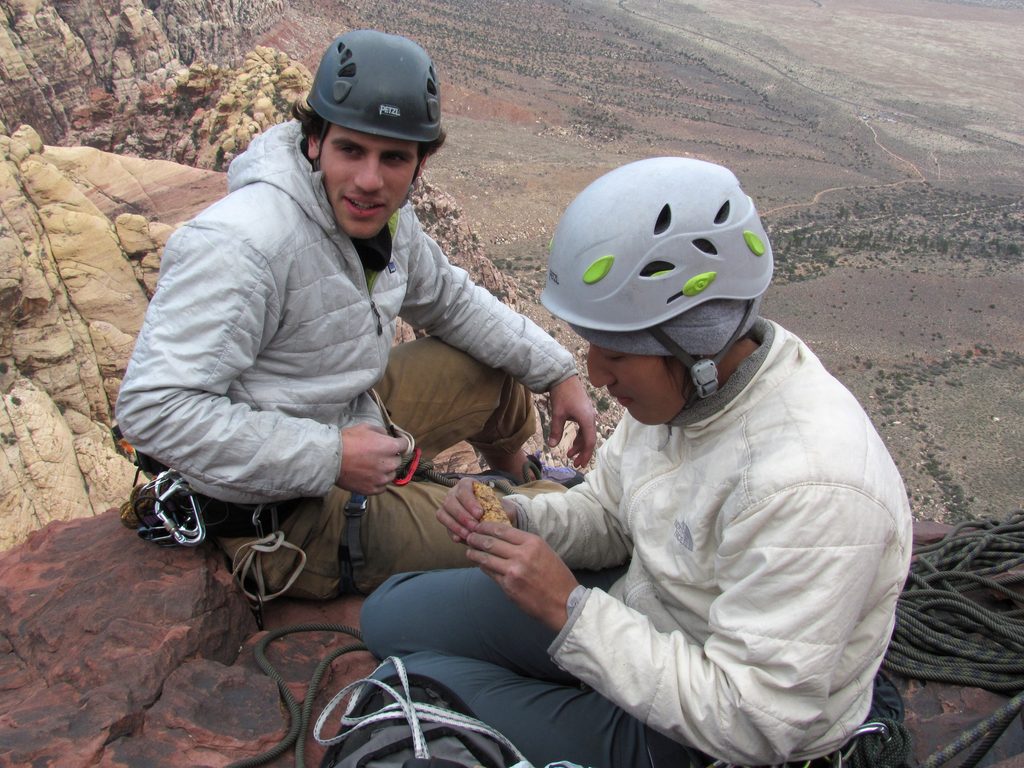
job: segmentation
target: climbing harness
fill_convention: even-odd
[[[422,675],[411,676],[400,657],[390,656],[379,665],[373,675],[348,684],[333,697],[316,721],[313,734],[318,743],[328,748],[322,766],[362,766],[367,765],[440,766],[504,768],[512,764],[526,765],[525,758],[510,740],[491,726],[473,717],[465,703],[441,682]],[[340,719],[341,730],[334,737],[325,737],[322,732],[333,711],[347,699],[349,703]],[[386,678],[382,672],[392,666],[395,672]]]
[[[343,509],[346,521],[346,529],[340,552],[341,582],[342,593],[362,594],[355,582],[355,569],[361,567],[365,562],[361,539],[361,522],[367,508],[367,496],[353,493]]]
[[[422,762],[415,759],[407,765],[445,765],[438,752],[449,747],[450,738],[459,734],[470,743],[480,756],[496,754],[498,749],[504,758],[502,765],[516,764],[512,768],[533,768],[509,740],[486,724],[470,716],[464,704],[441,684],[423,677],[408,675],[400,658],[381,663],[379,669],[392,662],[396,669],[397,680],[365,678],[348,685],[334,697],[317,719],[312,735],[321,744],[333,744],[344,740],[347,736],[321,738],[321,732],[331,713],[349,692],[353,694],[345,717],[352,715],[352,723],[341,723],[346,727],[361,722],[355,729],[379,739],[389,723],[400,724],[409,723],[403,735],[408,745],[416,744],[416,753]],[[231,763],[227,768],[253,768],[273,762],[293,748],[295,768],[305,768],[306,737],[311,725],[314,702],[324,678],[334,661],[345,654],[367,650],[358,629],[346,625],[311,623],[281,628],[267,633],[255,644],[253,652],[260,669],[277,684],[279,693],[288,711],[289,730],[281,741],[266,752]],[[351,636],[356,641],[333,649],[319,661],[308,684],[301,707],[286,680],[269,661],[267,651],[270,644],[288,635],[309,632],[341,633]],[[353,713],[352,709],[358,703],[370,704],[369,697],[359,696],[359,688],[384,690],[393,700],[390,705],[372,713]],[[551,763],[549,767],[582,768],[575,763]],[[333,762],[329,751],[324,757],[324,765]],[[428,759],[419,756],[436,749]],[[426,702],[420,694],[422,690],[428,694]]]
[[[355,570],[366,562],[361,540],[362,521],[368,506],[367,496],[353,492],[343,508],[346,522],[345,531],[339,550],[342,593],[362,594],[355,581]],[[393,437],[406,439],[407,445],[406,449],[402,454],[403,460],[399,467],[393,484],[401,486],[408,484],[420,470],[421,449],[416,446],[413,435],[400,427],[393,421],[382,399],[375,390],[370,389],[368,393],[377,406],[389,434]]]
[[[115,429],[115,438],[137,465],[136,482],[129,501],[122,506],[122,522],[137,530],[140,537],[164,546],[198,546],[211,537],[245,540],[231,543],[227,550],[231,560],[231,572],[249,601],[258,624],[262,627],[262,610],[265,603],[283,595],[296,583],[306,565],[307,555],[300,547],[288,541],[279,524],[302,503],[303,498],[270,504],[247,505],[224,502],[195,492],[181,474],[132,449]],[[344,507],[345,526],[337,546],[341,594],[362,594],[356,583],[356,573],[367,562],[362,542],[365,531],[364,520],[370,503],[366,495],[352,493]],[[411,433],[395,423],[378,393],[371,388],[367,393],[377,407],[388,435],[405,440],[394,484],[401,487],[415,480],[424,480],[451,488],[466,474],[439,472],[430,462],[422,460],[422,452]],[[514,486],[529,479],[528,475],[518,479],[500,472],[470,474],[506,494],[514,492]],[[154,478],[142,486],[138,483],[142,473]],[[271,564],[272,580],[265,576],[264,564]],[[544,469],[537,459],[534,471],[539,477]]]
[[[923,761],[921,768],[938,768],[969,747],[976,747],[957,768],[974,768],[1024,707],[1024,596],[1018,588],[1024,581],[1024,509],[1001,521],[988,519],[960,523],[940,541],[916,549],[907,582],[897,602],[895,631],[882,667],[907,678],[982,688],[1012,697],[999,710]]]
[[[180,473],[166,468],[147,483],[134,486],[129,499],[121,508],[121,519],[126,526],[135,528],[141,538],[165,547],[176,546],[196,547],[202,544],[210,534],[222,536],[255,536],[238,547],[232,557],[231,572],[249,603],[258,625],[262,629],[264,604],[286,593],[305,568],[306,556],[301,548],[287,541],[279,528],[280,514],[290,512],[297,504],[232,505],[195,493]],[[293,550],[297,555],[296,561],[283,586],[275,592],[268,592],[262,564],[263,557],[281,550]]]

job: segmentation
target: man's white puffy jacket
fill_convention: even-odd
[[[175,231],[164,250],[159,281],[120,391],[116,412],[124,436],[139,450],[182,472],[198,490],[226,501],[257,502],[326,494],[339,474],[341,459],[340,430],[357,422],[382,422],[366,392],[378,382],[388,361],[397,315],[489,365],[507,371],[536,392],[545,391],[575,371],[571,355],[532,322],[507,308],[450,263],[435,242],[423,232],[410,204],[400,210],[393,236],[392,262],[372,282],[372,291],[352,242],[337,226],[318,171],[313,172],[302,151],[300,126],[293,122],[270,128],[231,164],[228,176],[230,194]]]
[[[912,520],[904,486],[889,453],[858,403],[800,340],[777,325],[760,320],[757,328],[768,351],[753,375],[731,377],[716,409],[682,426],[645,426],[627,415],[605,445],[585,483],[566,493],[519,500],[526,511],[521,525],[545,538],[571,567],[598,569],[629,561],[628,570],[609,593],[592,590],[550,648],[556,662],[651,727],[711,755],[745,765],[763,765],[824,754],[845,742],[869,710],[873,680],[891,636],[896,600],[906,577],[910,557]]]

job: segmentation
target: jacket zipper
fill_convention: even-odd
[[[370,302],[371,309],[375,317],[378,336],[382,335],[383,332],[382,321],[379,311],[373,299],[371,297]]]
[[[370,305],[375,318],[378,336],[382,336],[383,332],[383,327],[381,315],[373,299],[372,295],[375,284],[380,272],[372,271],[364,271],[366,280]],[[395,211],[390,218],[387,225],[393,238],[397,230],[400,211]]]
[[[382,320],[379,310],[372,296],[373,289],[377,278],[380,273],[373,271],[364,271],[367,288],[367,293],[371,309],[375,318],[378,336],[382,335],[383,331]]]

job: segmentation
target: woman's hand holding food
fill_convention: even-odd
[[[534,534],[516,529],[511,520],[498,522],[502,513],[515,515],[514,507],[501,503],[492,489],[479,483],[463,480],[452,491],[438,511],[438,520],[448,528],[454,541],[467,543],[467,557],[491,577],[522,610],[556,631],[560,630],[567,620],[566,600],[578,582],[570,570],[544,540]]]

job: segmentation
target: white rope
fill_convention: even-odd
[[[393,422],[387,409],[382,399],[375,390],[370,389],[369,394],[379,408],[387,430],[394,436],[404,438],[407,442],[407,447],[401,454],[407,461],[413,454],[415,450],[415,440],[412,434],[399,426]]]
[[[283,595],[294,583],[303,570],[306,562],[306,555],[301,548],[286,541],[283,531],[277,530],[265,536],[248,541],[241,545],[234,554],[232,560],[232,575],[240,585],[243,592],[254,603],[261,604]],[[278,591],[268,595],[263,571],[262,560],[263,554],[276,552],[281,549],[291,549],[298,553],[299,560],[283,587]],[[249,592],[245,583],[250,576],[255,584],[256,594]]]
[[[316,721],[313,733],[317,742],[323,746],[329,746],[341,742],[360,729],[384,722],[406,722],[411,730],[415,757],[423,759],[431,758],[420,723],[433,723],[460,728],[490,737],[508,749],[517,762],[525,762],[525,758],[508,738],[487,724],[469,716],[449,709],[424,702],[413,701],[407,672],[401,658],[392,656],[384,660],[378,667],[375,674],[390,664],[397,672],[401,686],[401,691],[371,676],[347,685],[332,698]],[[375,712],[356,717],[352,712],[361,699],[363,688],[367,685],[378,687],[394,699],[393,703],[383,706]],[[325,739],[321,736],[322,729],[333,710],[351,694],[351,698],[341,719],[341,732],[333,738]]]

